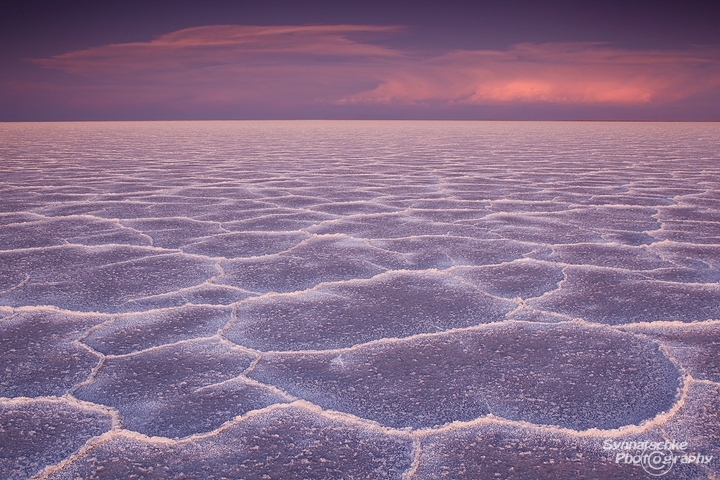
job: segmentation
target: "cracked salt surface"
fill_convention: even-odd
[[[686,440],[695,452],[717,457],[707,464],[676,465],[668,478],[713,478],[720,475],[720,370],[718,358],[720,310],[720,128],[714,124],[496,123],[490,122],[149,122],[139,123],[0,124],[3,177],[0,181],[0,478],[199,478],[648,478],[642,467],[617,463],[602,441]]]

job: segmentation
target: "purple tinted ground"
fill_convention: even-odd
[[[0,478],[371,478],[649,478],[647,464],[623,460],[606,442],[683,440],[695,461],[673,465],[666,478],[713,478],[720,474],[719,336],[720,332],[720,128],[717,124],[417,122],[151,122],[121,123],[1,124],[0,237]]]

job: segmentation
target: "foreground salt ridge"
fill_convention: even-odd
[[[694,339],[691,348],[682,343],[686,327],[715,336],[720,273],[717,177],[707,163],[699,176],[671,159],[658,166],[645,159],[631,169],[599,165],[581,167],[577,144],[554,140],[563,147],[555,158],[533,161],[530,170],[512,170],[527,160],[508,151],[509,165],[482,163],[483,144],[477,142],[461,164],[419,137],[414,155],[427,161],[419,164],[409,156],[362,165],[362,154],[337,150],[335,159],[345,159],[344,171],[359,174],[342,178],[313,158],[312,148],[299,155],[303,168],[275,161],[270,172],[242,168],[242,162],[196,163],[189,172],[159,150],[154,158],[168,171],[124,161],[125,178],[81,177],[83,194],[78,194],[75,179],[55,167],[55,188],[33,193],[32,172],[11,173],[5,198],[13,213],[0,214],[0,260],[8,274],[0,280],[0,326],[17,352],[40,352],[32,369],[76,350],[89,357],[69,369],[77,377],[31,388],[31,396],[85,392],[113,363],[181,348],[183,355],[208,355],[205,344],[248,354],[249,365],[192,391],[235,396],[239,385],[265,386],[284,399],[277,407],[304,401],[269,383],[251,379],[276,360],[321,355],[334,372],[353,367],[341,354],[470,334],[512,326],[539,324],[550,333],[569,326],[581,332],[622,332],[644,345],[655,345],[676,368],[681,392],[667,390],[674,402],[649,418],[614,429],[577,429],[502,418],[491,414],[462,422],[455,420],[432,428],[400,429],[413,444],[391,476],[431,478],[449,466],[438,462],[441,446],[454,444],[443,432],[487,431],[505,426],[516,433],[537,429],[558,439],[566,435],[595,439],[651,432],[660,424],[673,430],[682,406],[698,401],[690,392],[711,391],[717,379],[716,364],[703,360],[714,344]],[[400,286],[442,277],[508,306],[494,318],[481,313],[469,314],[466,326],[439,327],[431,317],[424,332],[406,331],[376,339],[346,339],[342,348],[287,349],[249,348],[236,330],[250,325],[244,311],[260,304],[293,312],[293,302],[331,293],[342,302],[367,301],[356,288],[377,284],[396,275],[406,275]],[[647,306],[628,312],[609,303],[610,295],[586,296],[587,285],[609,285],[621,278],[624,287],[612,296],[629,299],[658,288],[671,298],[668,315]],[[29,330],[46,315],[63,318],[64,331],[45,326],[44,352],[22,343],[24,326]],[[41,261],[71,265],[65,257],[85,262],[83,269],[65,278],[41,267]],[[84,452],[52,471],[69,479],[90,458]],[[693,163],[693,143],[683,144],[667,135],[668,151],[685,148],[685,159]],[[217,237],[225,251],[186,252],[186,245],[212,245]],[[349,428],[369,420],[346,411],[341,423]],[[261,251],[244,249],[245,239],[261,237],[267,242]],[[595,179],[561,177],[562,168],[590,173]],[[107,273],[136,277],[140,284],[116,282]],[[218,321],[200,320],[191,310],[214,312]],[[332,409],[303,404],[307,414],[332,413]],[[0,386],[28,376],[12,369]],[[41,246],[23,246],[30,227]],[[653,135],[635,132],[636,149]],[[475,466],[486,463],[470,455],[461,461]],[[301,235],[295,245],[282,244],[287,235]],[[562,274],[538,283],[531,275]],[[169,273],[153,284],[157,267]],[[684,297],[694,300],[687,308],[676,309]],[[232,413],[224,413],[217,421],[234,422]],[[135,328],[137,340],[120,342]],[[513,138],[495,131],[495,142]],[[21,395],[24,387],[15,383],[9,390]],[[589,439],[584,451],[599,453]],[[717,418],[717,410],[700,414],[705,418]],[[12,368],[23,357],[6,358]],[[397,324],[412,325],[414,314]],[[710,129],[699,138],[715,139]],[[89,281],[83,283],[81,272],[89,272]],[[660,173],[653,182],[646,172]],[[77,162],[74,175],[86,167]],[[669,181],[660,167],[670,170]]]

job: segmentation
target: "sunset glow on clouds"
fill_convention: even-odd
[[[608,44],[580,42],[574,43],[517,44],[503,50],[460,50],[430,53],[387,46],[387,38],[402,34],[404,27],[361,25],[269,26],[214,25],[182,29],[148,41],[98,46],[31,61],[47,69],[64,72],[79,81],[36,86],[39,91],[61,90],[68,102],[89,107],[98,101],[104,105],[164,105],[183,112],[199,108],[262,106],[271,110],[316,105],[352,108],[359,106],[441,106],[448,109],[454,106],[543,104],[554,105],[664,105],[695,96],[720,92],[720,55],[717,49],[703,48],[670,51],[654,50],[623,50]]]
[[[381,46],[351,40],[352,34],[373,34],[398,31],[400,27],[343,25],[323,26],[252,26],[216,25],[190,28],[163,35],[151,41],[108,45],[70,52],[47,59],[34,59],[34,63],[72,73],[91,76],[112,74],[121,76],[131,73],[144,73],[170,70],[181,73],[198,68],[225,65],[242,66],[248,63],[278,64],[277,55],[294,56],[310,56],[352,58],[367,56],[380,57],[393,57],[401,53]]]
[[[348,101],[409,102],[438,101],[477,104],[540,102],[567,104],[641,104],[672,101],[705,91],[716,89],[720,86],[720,63],[716,52],[632,52],[620,50],[601,44],[577,43],[571,44],[516,45],[505,51],[470,51],[454,52],[412,64],[406,64],[405,68],[390,72],[377,88],[351,96]]]

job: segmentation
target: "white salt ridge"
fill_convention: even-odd
[[[538,424],[558,425],[578,430],[593,428],[610,429],[643,421],[671,407],[676,400],[680,373],[652,344],[610,329],[589,328],[566,324],[511,323],[477,330],[397,341],[387,344],[378,344],[339,353],[311,353],[300,355],[266,354],[250,375],[263,382],[277,385],[296,397],[305,398],[325,408],[345,411],[395,427],[428,428],[459,420],[466,421],[489,414],[509,419],[523,420]]]
[[[420,333],[439,331],[502,320],[516,306],[513,302],[492,297],[455,278],[439,272],[394,271],[365,280],[355,280],[323,285],[309,292],[269,296],[246,302],[237,309],[238,321],[225,334],[229,340],[259,350],[318,350],[340,348],[388,337],[404,337]]]
[[[225,382],[241,375],[256,357],[252,353],[229,347],[214,339],[174,343],[158,348],[145,350],[132,355],[107,357],[91,383],[82,386],[73,394],[80,399],[110,406],[117,409],[122,414],[124,427],[149,435],[160,435],[168,437],[182,437],[201,432],[212,430],[229,419],[244,412],[287,400],[272,389],[260,385],[239,380],[233,384]],[[206,388],[214,384],[219,384],[212,388]]]
[[[561,290],[553,295],[536,300],[530,300],[529,305],[585,319],[589,321],[614,325],[620,324],[662,320],[699,321],[720,318],[720,285],[716,283],[702,284],[650,280],[641,274],[611,269],[584,267],[567,267],[565,271],[568,277]]]
[[[53,479],[96,478],[129,478],[136,474],[149,478],[176,478],[182,475],[192,478],[252,478],[264,475],[271,477],[322,478],[352,477],[359,478],[401,478],[410,467],[414,441],[407,435],[390,434],[368,425],[348,424],[329,415],[309,411],[300,404],[265,409],[231,422],[209,435],[191,437],[186,440],[168,441],[123,433],[110,435],[103,441],[65,465],[41,477]]]
[[[214,262],[178,253],[164,253],[139,247],[113,246],[104,247],[64,246],[39,249],[0,252],[0,269],[12,271],[22,266],[22,271],[31,277],[21,286],[1,296],[0,302],[10,306],[39,305],[54,305],[64,309],[80,311],[104,311],[109,313],[123,310],[123,303],[145,296],[155,295],[202,283],[207,278],[217,273]]]
[[[112,416],[104,412],[85,408],[77,403],[48,398],[7,400],[0,398],[0,474],[4,479],[11,480],[28,478],[42,471],[45,467],[59,462],[81,448],[87,440],[110,430],[113,422]]]
[[[77,341],[89,327],[103,322],[107,318],[94,315],[67,315],[55,312],[39,311],[25,312],[0,320],[0,397],[15,397],[24,396],[33,397],[64,394],[88,376],[100,359],[100,355],[89,351]]]
[[[562,267],[555,264],[530,261],[526,259],[495,265],[476,267],[454,267],[450,269],[452,273],[472,283],[482,290],[490,294],[511,299],[520,298],[524,300],[541,296],[557,288],[558,283],[565,278]]]
[[[602,438],[682,437],[708,453],[719,447],[717,329],[720,313],[720,248],[719,130],[716,124],[626,124],[446,122],[161,122],[147,123],[0,124],[3,175],[0,190],[0,398],[21,439],[36,431],[37,446],[22,440],[0,463],[2,478],[123,478],[134,474],[148,478],[269,475],[311,478],[475,478],[498,475],[502,478],[635,477],[643,470],[616,466],[599,448]],[[719,463],[673,469],[676,479],[720,476]]]
[[[389,269],[405,268],[409,263],[398,253],[385,251],[368,245],[364,240],[358,240],[342,235],[314,235],[288,251],[256,258],[227,260],[223,265],[226,276],[219,283],[231,285],[254,292],[292,292],[305,290],[326,282],[335,282],[360,278],[370,278]]]
[[[476,422],[472,425],[428,431],[420,437],[422,450],[415,479],[453,478],[551,478],[556,479],[597,478],[633,478],[644,479],[650,477],[642,468],[615,463],[615,451],[602,450],[603,441],[630,442],[675,440],[688,442],[687,452],[714,456],[720,446],[717,422],[703,426],[698,419],[720,414],[719,393],[720,385],[689,381],[686,394],[671,417],[648,422],[641,428],[604,432],[588,431],[581,434],[528,424],[523,425],[489,420]],[[705,466],[678,463],[670,471],[670,478],[685,480],[701,478],[712,478],[718,468],[712,464]]]
[[[161,310],[153,313],[131,314],[115,316],[112,322],[95,329],[86,337],[82,341],[101,353],[108,355],[121,355],[194,337],[213,335],[222,327],[231,320],[232,309],[228,307],[188,306]]]

